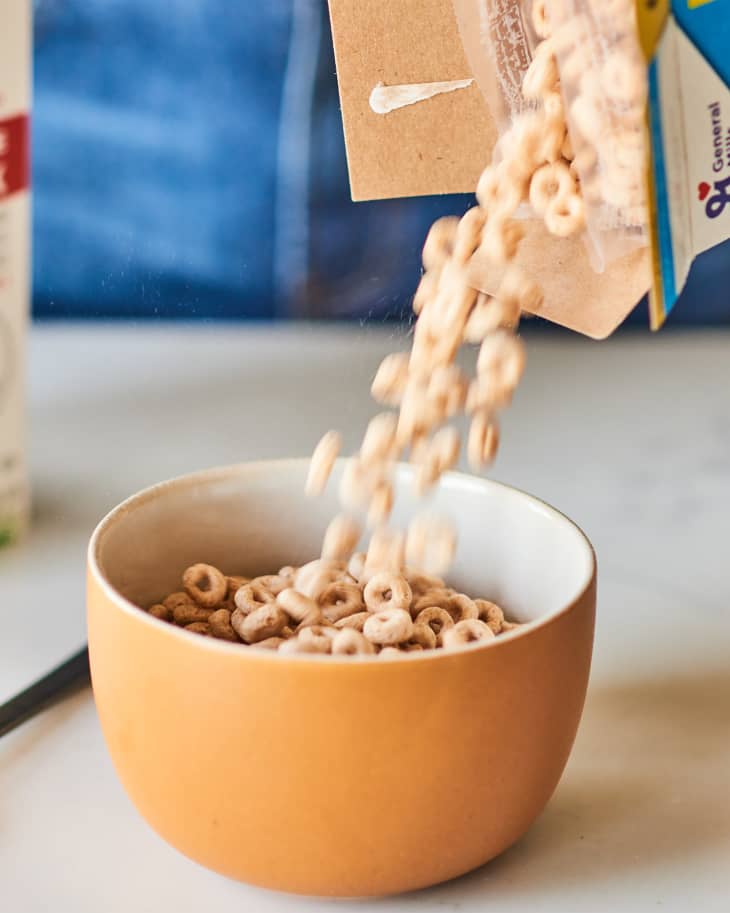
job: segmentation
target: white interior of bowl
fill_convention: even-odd
[[[132,497],[105,518],[95,532],[90,547],[91,567],[128,601],[145,607],[179,588],[182,571],[195,562],[211,563],[229,574],[253,575],[273,572],[285,564],[299,565],[317,556],[326,525],[339,509],[336,492],[342,463],[337,466],[324,497],[309,500],[302,493],[308,463],[304,459],[247,464],[199,473],[159,485]],[[489,598],[503,605],[515,620],[534,621],[558,612],[579,597],[591,579],[595,562],[589,541],[570,520],[536,499],[500,484],[465,475],[447,474],[425,507],[453,519],[459,538],[456,560],[447,578],[450,584],[475,597]],[[398,495],[392,524],[404,527],[415,508],[425,509],[408,495],[410,468],[398,468]]]

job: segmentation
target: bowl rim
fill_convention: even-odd
[[[573,528],[587,548],[589,563],[587,579],[574,598],[566,604],[509,632],[487,641],[476,641],[453,651],[436,650],[405,652],[384,662],[377,655],[281,654],[270,650],[242,650],[241,645],[210,637],[203,637],[150,615],[118,591],[108,580],[100,565],[99,552],[103,536],[122,517],[171,490],[219,481],[247,473],[268,472],[273,469],[285,472],[306,466],[310,462],[307,457],[256,460],[212,467],[176,476],[148,486],[127,497],[104,516],[92,532],[87,549],[87,566],[89,574],[107,598],[115,607],[142,624],[148,624],[172,637],[181,637],[187,645],[196,643],[200,649],[219,651],[257,662],[298,663],[321,663],[357,667],[367,664],[379,668],[405,662],[438,662],[461,655],[498,648],[550,625],[569,613],[581,602],[595,583],[597,574],[597,561],[594,547],[585,532],[569,517],[548,503],[525,491],[502,482],[463,472],[451,471],[444,474],[441,479],[452,486],[474,488],[498,488],[512,496],[527,500],[531,507]],[[398,473],[412,471],[408,464],[399,463]],[[347,461],[340,457],[338,465]]]

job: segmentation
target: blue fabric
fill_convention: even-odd
[[[273,0],[233,4],[223,0],[36,0],[34,138],[35,229],[34,234],[34,306],[36,317],[163,317],[208,318],[341,317],[381,319],[405,314],[419,274],[419,251],[429,223],[441,213],[464,211],[472,202],[465,196],[352,204],[349,197],[336,83],[325,0]],[[671,320],[730,320],[726,289],[729,246],[704,256]],[[634,319],[646,322],[642,308]]]

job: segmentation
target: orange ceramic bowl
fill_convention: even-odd
[[[449,653],[434,651],[384,661],[374,657],[284,656],[202,637],[152,618],[138,609],[179,588],[180,572],[193,562],[211,562],[229,573],[259,574],[315,557],[325,525],[336,509],[334,494],[313,502],[303,498],[304,460],[247,464],[204,472],[161,484],[129,499],[104,518],[91,539],[88,561],[88,627],[94,693],[105,740],[123,785],[141,814],[164,839],[194,860],[229,877],[282,891],[342,897],[386,894],[420,888],[457,876],[485,863],[519,838],[541,812],[560,778],[576,733],[589,676],[594,620],[596,575],[593,551],[584,534],[560,513],[527,495],[495,483],[457,474],[446,475],[433,501],[456,520],[461,537],[451,580],[459,589],[503,603],[512,616],[529,624],[488,643]]]

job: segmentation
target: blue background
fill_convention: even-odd
[[[326,0],[274,0],[233,4],[221,0],[36,0],[34,138],[35,227],[34,232],[34,312],[37,318],[389,318],[405,314],[419,274],[419,251],[429,224],[439,214],[464,211],[474,200],[464,196],[354,204],[350,201]],[[687,288],[670,323],[730,323],[730,306],[726,289],[730,249],[726,243],[696,262]],[[631,320],[646,325],[646,310],[641,307]]]

